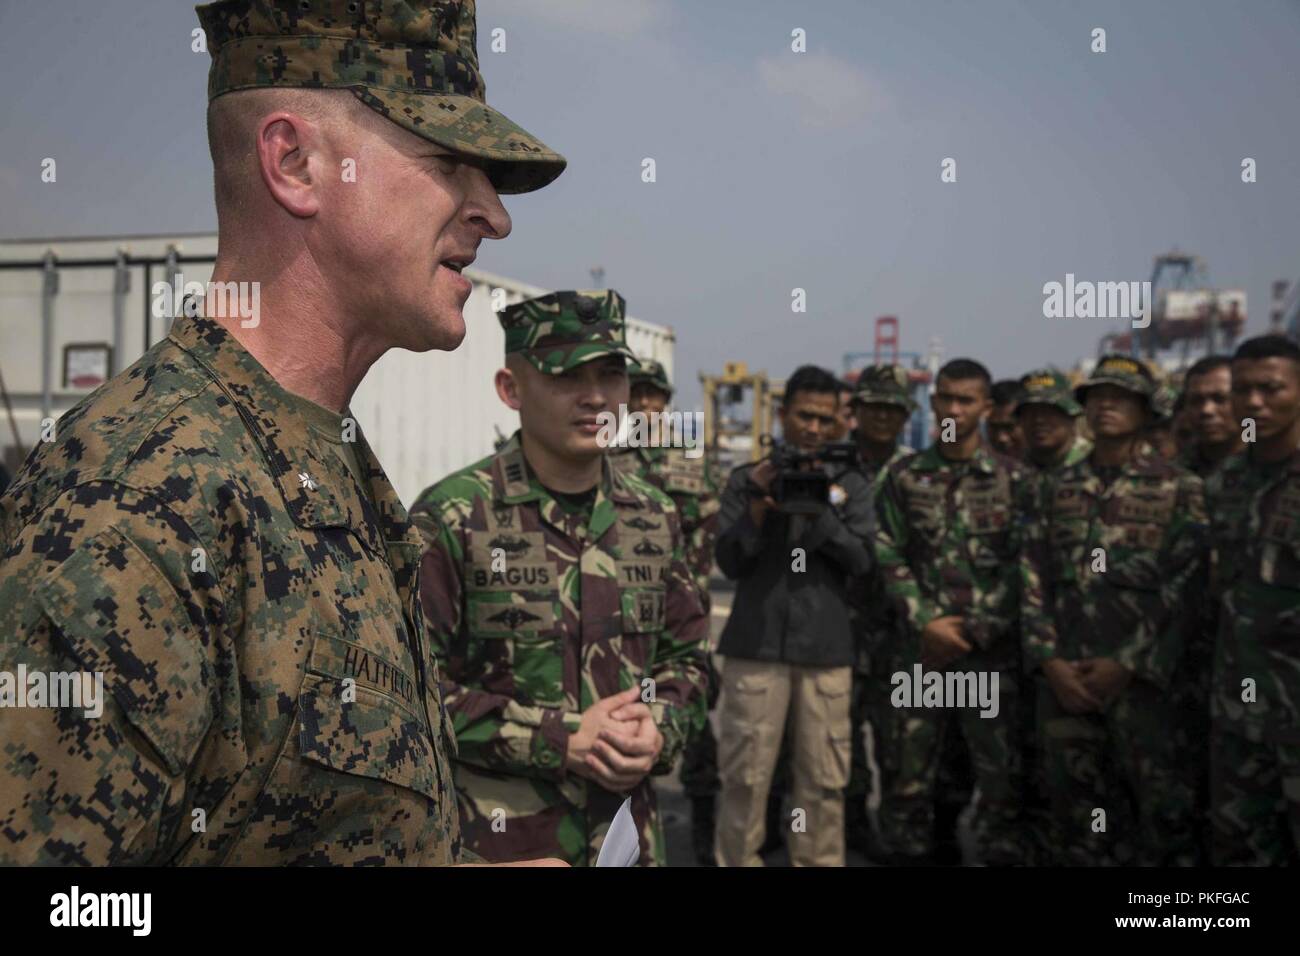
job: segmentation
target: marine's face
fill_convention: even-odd
[[[855,404],[856,433],[861,440],[874,444],[883,445],[896,442],[902,429],[910,416],[907,410],[896,405],[885,403],[873,402]]]
[[[953,419],[956,441],[961,442],[975,432],[992,405],[987,384],[979,378],[953,380],[941,375],[936,384],[936,389],[931,398],[931,407],[941,434],[946,419]]]
[[[1085,411],[1091,431],[1098,438],[1123,438],[1138,432],[1145,423],[1147,415],[1145,404],[1140,396],[1128,390],[1109,383],[1100,383],[1089,388],[1085,394]]]
[[[1055,406],[1041,403],[1021,405],[1018,416],[1028,447],[1031,451],[1040,455],[1059,453],[1069,446],[1075,437],[1075,425],[1072,417]]]
[[[419,351],[456,348],[466,335],[463,308],[471,292],[471,282],[460,273],[475,257],[483,238],[503,239],[511,231],[511,220],[483,169],[384,120],[381,128],[351,124],[347,142],[334,142],[336,167],[319,170],[329,198],[326,217],[320,219],[313,254],[319,248],[323,275],[336,278],[332,293],[348,300],[345,314],[364,316],[382,345]],[[342,172],[346,158],[354,160],[355,182],[347,181]]]
[[[1284,357],[1270,357],[1262,359],[1239,359],[1232,362],[1232,403],[1237,427],[1243,419],[1250,418],[1255,421],[1256,439],[1269,439],[1282,434],[1294,426],[1300,415],[1300,363]]]
[[[629,406],[629,411],[650,414],[657,414],[663,412],[666,407],[669,396],[666,392],[649,382],[639,382],[631,386]]]
[[[620,405],[630,401],[625,358],[615,355],[592,360],[558,376],[544,374],[525,361],[512,362],[510,370],[516,386],[517,404],[506,402],[519,410],[522,431],[529,441],[539,444],[555,457],[571,460],[589,459],[604,454],[606,450],[599,442],[601,431],[601,413],[606,412],[616,416]]]
[[[837,393],[831,392],[798,391],[782,406],[781,413],[782,428],[784,440],[805,452],[814,452],[824,444],[837,426]]]
[[[1211,445],[1221,445],[1233,439],[1238,433],[1232,418],[1232,376],[1229,367],[1219,367],[1190,379],[1187,384],[1184,398],[1185,412],[1200,442]]]

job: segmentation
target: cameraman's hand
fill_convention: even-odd
[[[764,493],[762,497],[751,496],[749,500],[749,510],[752,523],[757,527],[761,528],[768,512],[775,507],[775,502],[770,494],[771,486],[778,473],[777,465],[771,458],[763,460],[749,472],[749,482]]]

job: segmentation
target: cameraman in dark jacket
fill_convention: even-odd
[[[780,415],[784,443],[771,458],[733,470],[723,495],[715,553],[720,570],[738,585],[718,651],[724,657],[719,750],[722,791],[717,836],[717,861],[721,866],[760,865],[768,792],[789,711],[793,736],[791,863],[797,866],[840,866],[844,864],[843,797],[850,757],[850,687],[855,651],[849,604],[849,588],[871,569],[872,491],[865,477],[849,463],[840,463],[825,442],[835,425],[841,385],[828,371],[803,365],[788,379]]]

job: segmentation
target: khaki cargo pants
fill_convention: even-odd
[[[850,753],[850,666],[827,668],[729,658],[723,664],[719,748],[719,766],[722,785],[715,846],[719,866],[763,866],[758,850],[764,842],[767,798],[789,711],[792,731],[792,806],[788,841],[792,866],[843,866],[845,862],[843,789],[847,783]]]

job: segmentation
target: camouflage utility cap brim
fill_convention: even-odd
[[[476,0],[220,0],[196,8],[212,58],[208,87],[209,101],[228,92],[265,87],[349,89],[366,105],[419,137],[482,163],[499,193],[520,193],[539,189],[554,180],[565,168],[566,159],[485,103],[485,86],[476,56]]]
[[[1028,405],[1041,404],[1053,407],[1072,417],[1082,414],[1082,407],[1075,398],[1073,385],[1065,374],[1054,368],[1041,368],[1028,373],[1020,379],[1021,394],[1016,403],[1015,410],[1017,414]]]
[[[1110,384],[1134,393],[1145,400],[1148,404],[1155,389],[1155,383],[1145,365],[1132,357],[1116,354],[1108,354],[1100,359],[1089,378],[1074,390],[1075,400],[1085,404],[1087,391],[1094,386],[1102,384]]]
[[[859,377],[851,398],[851,404],[884,404],[896,406],[911,412],[917,408],[915,401],[911,398],[907,371],[900,366],[887,364],[877,364],[864,369]]]
[[[666,371],[661,363],[653,359],[643,358],[638,358],[636,366],[630,369],[629,376],[631,385],[642,384],[648,384],[664,392],[671,397],[673,389],[668,379]]]
[[[545,374],[561,374],[588,362],[608,355],[618,355],[634,364],[637,360],[625,340],[625,299],[614,290],[574,290],[556,292],[508,306],[498,316],[505,333],[505,354],[522,354],[532,365]]]

